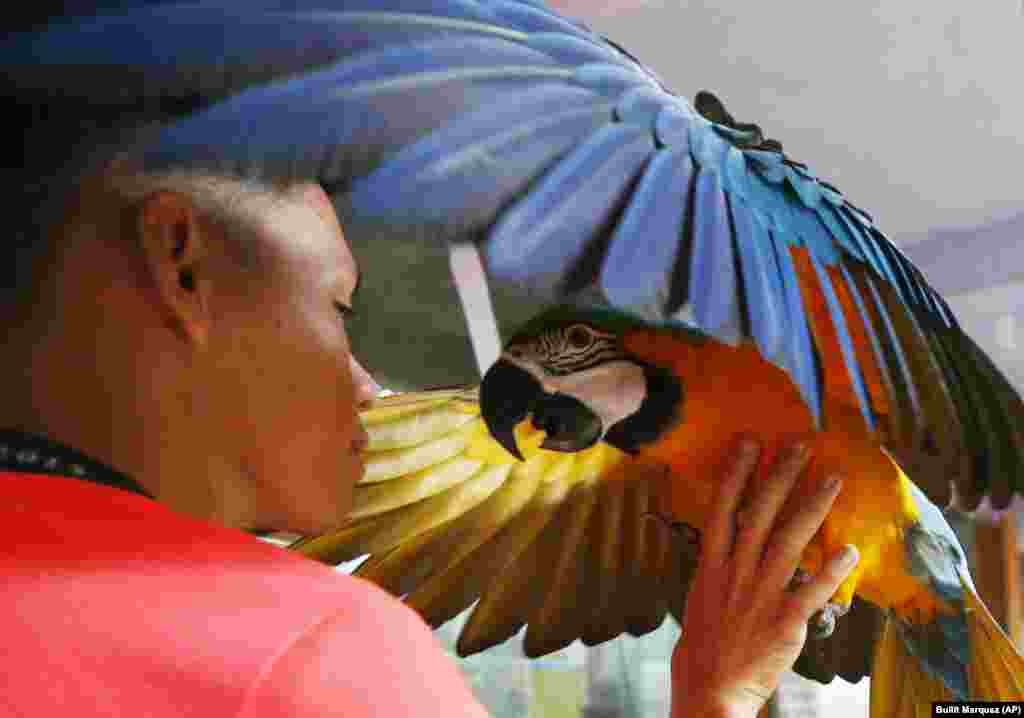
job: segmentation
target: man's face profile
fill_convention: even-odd
[[[239,434],[239,465],[262,515],[272,522],[274,514],[282,511],[290,529],[307,533],[331,528],[341,522],[351,505],[353,485],[362,475],[361,451],[365,444],[365,433],[358,421],[357,404],[370,398],[378,389],[352,355],[344,324],[344,312],[351,307],[359,273],[332,206],[319,185],[308,184],[290,190],[283,201],[259,213],[251,235],[262,257],[257,281],[247,270],[226,273],[210,334],[208,371],[201,379],[214,394],[211,410],[222,418],[224,430]]]
[[[10,401],[0,412],[2,424],[56,437],[134,477],[159,500],[178,510],[245,529],[319,533],[341,525],[351,507],[353,486],[363,473],[360,454],[367,437],[358,420],[357,406],[380,390],[352,356],[342,314],[351,306],[359,272],[332,205],[318,184],[301,184],[284,190],[248,191],[226,179],[153,187],[105,179],[82,183],[54,235],[52,261],[36,283],[30,319],[15,341],[24,351],[6,356],[12,376],[26,373],[26,382],[11,386]]]

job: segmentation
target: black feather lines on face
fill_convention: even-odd
[[[510,354],[536,362],[551,376],[563,376],[578,373],[610,361],[625,360],[633,362],[643,367],[646,384],[644,401],[636,412],[609,429],[603,441],[628,453],[636,453],[639,448],[660,438],[683,419],[684,388],[682,382],[671,370],[638,360],[623,349],[618,335],[600,330],[584,322],[572,321],[562,323],[522,342],[513,342],[507,350]],[[587,342],[583,341],[585,331]]]
[[[530,359],[538,363],[550,374],[556,376],[563,376],[584,371],[604,363],[628,358],[615,335],[602,332],[584,323],[572,322],[545,331],[532,340],[518,346],[514,345],[509,348],[510,354]]]

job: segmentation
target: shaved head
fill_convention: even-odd
[[[259,243],[252,241],[253,230],[264,217],[296,199],[296,185],[279,185],[188,170],[147,174],[129,161],[108,162],[101,172],[81,176],[72,187],[55,191],[45,204],[45,213],[38,213],[0,253],[0,257],[12,270],[12,281],[4,283],[0,293],[4,310],[0,310],[0,321],[19,325],[31,319],[41,299],[40,292],[57,262],[65,243],[84,233],[118,243],[124,251],[131,252],[138,239],[133,214],[146,198],[164,191],[187,196],[204,220],[220,227],[225,251],[242,270],[258,272],[266,267]],[[90,267],[90,271],[103,271],[103,267]]]

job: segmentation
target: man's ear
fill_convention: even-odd
[[[170,326],[184,338],[200,346],[206,345],[211,323],[210,306],[211,281],[208,275],[210,241],[208,236],[209,224],[202,221],[199,210],[187,195],[170,191],[160,191],[146,197],[141,203],[137,216],[137,227],[142,251],[160,308]]]

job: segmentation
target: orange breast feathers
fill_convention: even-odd
[[[799,491],[809,495],[834,472],[843,474],[845,484],[824,526],[804,556],[803,567],[815,572],[822,561],[848,543],[856,544],[862,556],[857,568],[837,594],[836,601],[849,602],[854,591],[882,606],[911,603],[922,586],[906,572],[902,532],[918,515],[901,470],[870,434],[859,411],[827,391],[824,408],[826,430],[815,432],[812,416],[787,374],[769,362],[749,342],[734,348],[710,339],[701,343],[669,332],[643,329],[630,332],[624,338],[625,349],[640,358],[673,370],[682,381],[684,398],[680,423],[643,452],[643,456],[672,466],[674,475],[659,510],[700,528],[710,508],[714,488],[738,433],[744,432],[756,437],[763,447],[757,480],[763,480],[778,451],[795,438],[807,440],[813,457]]]

